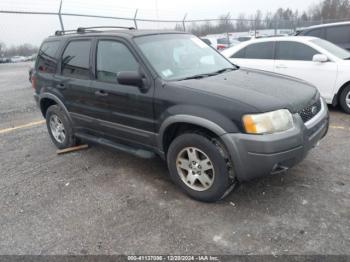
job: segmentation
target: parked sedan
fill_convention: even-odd
[[[234,46],[240,43],[239,41],[227,38],[226,36],[225,38],[221,38],[217,39],[217,50],[221,51],[233,46]]]
[[[11,57],[11,62],[13,63],[22,62],[26,61],[26,58],[23,56],[15,56]]]
[[[240,66],[269,71],[294,77],[304,80],[316,86],[327,103],[335,105],[340,104],[344,111],[350,114],[350,52],[335,45],[325,40],[313,37],[292,36],[294,37],[282,37],[258,39],[249,41],[225,50],[221,53],[232,62]]]

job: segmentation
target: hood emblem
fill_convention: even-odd
[[[317,106],[312,106],[311,111],[311,112],[313,115],[317,113]]]

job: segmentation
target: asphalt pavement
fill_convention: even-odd
[[[48,135],[43,119],[34,102],[32,89],[28,80],[28,70],[32,63],[0,64],[0,254],[199,254],[274,254],[350,254],[350,117],[336,108],[331,108],[331,125],[328,135],[317,147],[312,150],[304,161],[284,174],[267,177],[242,184],[224,200],[213,204],[206,204],[192,200],[182,193],[170,180],[165,163],[158,158],[146,160],[98,146],[92,146],[88,149],[59,156]]]

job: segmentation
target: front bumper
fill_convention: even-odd
[[[295,125],[293,129],[280,133],[264,135],[252,135],[239,133],[235,134],[226,134],[221,137],[227,148],[233,161],[234,168],[238,181],[246,181],[258,177],[270,174],[278,173],[288,169],[295,165],[304,159],[309,151],[327,134],[329,123],[329,115],[327,105],[322,100],[322,109],[316,116],[306,123],[303,122],[298,113],[293,116]]]

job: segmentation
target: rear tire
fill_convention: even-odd
[[[214,202],[219,200],[225,195],[232,184],[233,180],[230,176],[225,150],[210,139],[203,135],[194,133],[186,133],[175,138],[171,144],[168,151],[167,158],[168,166],[172,180],[178,185],[191,197],[197,200],[207,202]]]
[[[348,86],[344,88],[340,95],[340,104],[345,113],[350,114],[350,85],[348,85]]]
[[[56,146],[57,148],[62,149],[71,147],[76,145],[76,140],[74,136],[73,130],[67,115],[65,113],[58,105],[52,105],[47,109],[46,116],[46,122],[48,131],[52,141]]]

